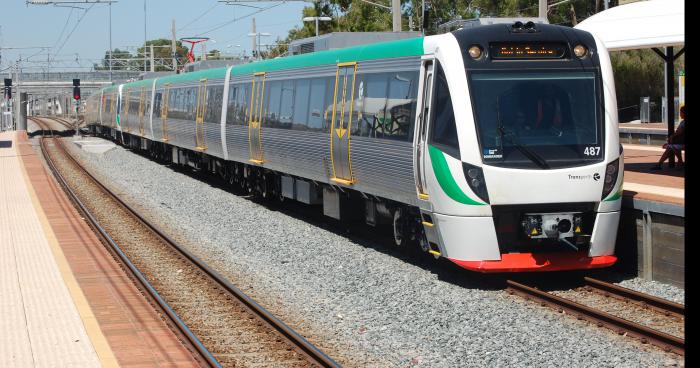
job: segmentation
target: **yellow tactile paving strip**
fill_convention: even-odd
[[[12,141],[11,146],[0,145],[0,367],[100,367],[101,363],[86,330],[77,307],[56,261],[46,233],[31,197],[17,152],[15,132],[0,133],[0,141]]]

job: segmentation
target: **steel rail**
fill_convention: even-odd
[[[279,333],[293,345],[297,347],[316,364],[322,367],[340,367],[340,365],[303,337],[260,305],[216,271],[210,267],[193,254],[167,235],[156,226],[145,219],[135,210],[104,185],[88,171],[81,166],[70,154],[66,152],[66,156],[83,170],[85,174],[93,180],[97,186],[103,190],[128,211],[133,215],[136,220],[151,230],[167,244],[173,248],[234,296],[244,305],[271,327]],[[59,146],[65,151],[63,145]]]
[[[665,313],[678,315],[679,316],[685,316],[685,306],[665,299],[646,294],[610,283],[588,277],[584,277],[585,282],[591,287],[605,293],[609,293],[609,295],[638,302]]]
[[[637,337],[644,343],[648,342],[652,344],[660,347],[667,351],[672,351],[680,355],[684,355],[685,351],[685,344],[684,339],[659,331],[652,329],[642,325],[578,303],[512,280],[507,280],[508,289],[510,293],[518,294],[528,300],[533,299],[540,302],[543,305],[548,305],[553,307],[561,312],[566,311],[580,319],[587,320],[594,323],[600,327],[606,327],[616,332],[621,335],[625,334]]]
[[[50,168],[57,180],[72,200],[79,208],[80,212],[88,219],[92,227],[97,231],[99,236],[109,245],[114,253],[117,254],[120,260],[130,271],[161,309],[168,316],[172,322],[187,339],[201,357],[209,366],[216,367],[222,366],[187,326],[177,314],[160,295],[135,265],[129,259],[119,246],[110,236],[97,220],[90,212],[74,191],[70,187],[65,179],[60,173],[53,159],[49,153],[45,143],[44,137],[42,137],[41,146],[42,152]],[[43,128],[48,128],[45,122],[38,119],[32,119]],[[52,130],[48,129],[51,133],[50,138],[57,142]]]

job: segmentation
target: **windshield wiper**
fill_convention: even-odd
[[[499,125],[498,129],[500,136],[502,142],[504,138],[508,138],[510,144],[517,148],[520,152],[538,166],[543,169],[549,169],[549,165],[543,158],[533,151],[517,142],[512,132],[508,132],[502,125]]]

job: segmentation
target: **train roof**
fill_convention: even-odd
[[[369,44],[334,50],[320,51],[312,53],[272,59],[234,66],[232,70],[232,76],[252,74],[258,72],[268,72],[280,70],[310,67],[348,62],[423,55],[423,37]],[[173,75],[157,78],[157,85],[185,83],[202,79],[221,79],[225,77],[227,68],[217,68]],[[148,79],[123,84],[129,88],[140,87],[152,83],[154,79]],[[116,86],[105,87],[104,91],[112,91]]]

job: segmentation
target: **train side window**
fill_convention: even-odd
[[[384,130],[384,138],[396,139],[407,141],[412,140],[413,125],[415,117],[415,113],[417,100],[417,86],[418,72],[400,72],[391,74],[389,80],[389,89],[386,107]]]
[[[376,137],[381,136],[382,127],[384,120],[387,92],[388,74],[384,73],[358,75],[356,83],[357,89],[355,97],[357,101],[356,107],[361,110],[360,118],[352,125],[354,125],[352,134],[367,137]]]
[[[182,119],[184,115],[185,111],[185,107],[184,109],[185,103],[184,101],[185,97],[185,91],[180,88],[176,88],[175,91],[173,109],[178,119]]]
[[[309,109],[309,97],[311,86],[311,81],[307,79],[296,80],[293,119],[293,129],[302,130],[306,129]]]
[[[248,125],[249,121],[249,114],[251,110],[250,104],[252,87],[252,83],[245,83],[240,85],[238,94],[237,98],[238,100],[238,113],[237,124],[242,125]]]
[[[167,116],[173,119],[177,118],[178,113],[177,112],[177,103],[176,103],[178,96],[179,89],[175,88],[171,88],[168,94],[167,95],[168,101],[166,105],[166,106],[168,110]]]
[[[161,112],[161,108],[162,92],[156,92],[155,94],[153,106],[154,115],[156,116],[160,116]]]
[[[211,86],[207,87],[207,95],[205,117],[206,115],[205,121],[216,124],[220,123],[221,113],[221,104],[223,96],[223,86],[217,86]]]
[[[180,119],[182,110],[180,106],[180,102],[182,99],[181,89],[177,88],[174,88],[169,96],[168,109],[172,110],[173,114],[172,118]],[[168,115],[170,116],[170,112]]]
[[[238,110],[237,112],[238,107],[237,102],[237,95],[239,91],[239,86],[232,84],[229,87],[229,92],[227,104],[228,105],[227,109],[226,124],[229,125],[235,124],[235,120],[237,116]]]
[[[437,64],[437,70],[435,96],[433,107],[433,118],[431,124],[429,143],[444,150],[447,153],[458,158],[460,157],[460,151],[453,106],[448,84],[443,70],[439,64]]]
[[[294,106],[294,80],[286,80],[282,82],[281,89],[280,110],[278,119],[280,127],[290,129],[292,126],[292,121]]]
[[[178,88],[176,92],[176,99],[175,110],[177,111],[178,119],[184,119],[186,115],[187,111],[187,90],[183,88]]]
[[[168,111],[167,112],[168,115],[175,112],[176,105],[175,103],[175,99],[177,96],[177,89],[171,88],[166,95],[163,96],[167,98],[167,102],[165,104]]]
[[[186,119],[192,121],[196,120],[196,108],[198,91],[198,87],[192,87],[187,89],[187,112]]]
[[[317,131],[321,131],[323,128],[323,123],[325,108],[325,101],[327,80],[324,78],[316,78],[311,81],[309,104],[308,126],[310,130]]]
[[[281,96],[282,86],[282,81],[266,81],[264,93],[263,112],[264,120],[263,125],[270,127],[279,127],[279,116]]]

